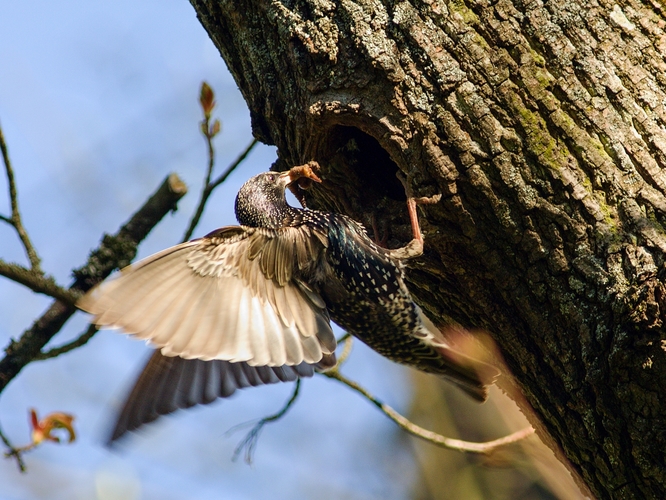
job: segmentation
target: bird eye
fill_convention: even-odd
[[[276,177],[274,174],[270,174],[269,173],[268,178],[270,181],[275,181]]]

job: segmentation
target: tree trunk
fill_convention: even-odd
[[[527,401],[541,421],[540,434],[549,434],[580,478],[597,498],[666,498],[666,356],[664,272],[666,193],[666,5],[646,0],[459,1],[299,0],[191,0],[201,21],[227,63],[249,105],[254,133],[261,141],[277,145],[282,168],[317,159],[325,183],[308,193],[309,206],[344,212],[374,228],[377,237],[394,247],[411,239],[403,189],[393,174],[405,172],[417,196],[443,195],[439,204],[420,207],[426,253],[407,270],[411,290],[432,318],[490,331]]]

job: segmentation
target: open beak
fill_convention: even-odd
[[[290,171],[286,171],[279,174],[278,180],[279,184],[284,185],[285,187],[289,185],[292,181],[290,175]]]

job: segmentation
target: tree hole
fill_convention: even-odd
[[[354,127],[346,126],[337,126],[329,131],[325,147],[317,155],[325,181],[315,198],[315,204],[322,208],[346,214],[365,225],[369,232],[377,241],[390,246],[399,245],[400,241],[388,242],[388,238],[404,239],[402,234],[396,234],[396,230],[409,222],[405,205],[406,197],[403,185],[397,178],[398,167],[389,154],[375,138]]]

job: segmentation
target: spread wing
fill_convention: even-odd
[[[95,316],[93,322],[100,327],[118,328],[159,348],[164,355],[193,359],[245,362],[251,366],[279,366],[319,362],[323,356],[334,352],[336,344],[325,305],[321,297],[297,277],[315,266],[327,241],[323,236],[305,226],[272,230],[260,228],[229,226],[220,229],[203,238],[178,245],[158,253],[122,270],[117,278],[101,284],[81,299],[77,305]]]
[[[312,377],[315,366],[305,363],[293,366],[269,367],[265,366],[253,367],[243,362],[235,363],[219,360],[206,361],[163,356],[159,351],[155,351],[140,375],[119,414],[108,442],[115,441],[126,433],[154,420],[163,415],[199,404],[208,404],[219,398],[225,398],[232,395],[239,389],[259,385],[293,381],[301,377]]]

